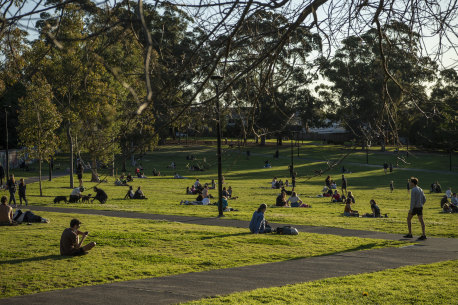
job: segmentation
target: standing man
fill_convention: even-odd
[[[347,193],[347,180],[343,174],[342,176],[341,191],[342,195],[346,195]]]
[[[76,170],[79,183],[79,187],[82,187],[83,185],[82,179],[83,175],[83,171],[84,171],[81,160],[78,160],[77,163],[78,163],[77,166],[77,170]]]
[[[411,190],[411,201],[410,208],[407,219],[408,229],[409,233],[403,237],[406,238],[412,238],[411,221],[414,215],[417,215],[421,225],[422,231],[422,236],[419,237],[418,240],[426,240],[425,230],[425,226],[423,218],[423,206],[426,201],[426,198],[422,189],[417,186],[418,182],[418,178],[411,177],[409,181],[409,186]]]
[[[70,223],[70,228],[65,229],[61,235],[60,246],[60,251],[61,255],[70,256],[84,255],[96,245],[96,243],[92,242],[82,247],[81,245],[89,233],[87,232],[83,232],[79,231],[80,226],[81,222],[77,219],[72,219]],[[82,239],[79,242],[79,235],[83,235]]]

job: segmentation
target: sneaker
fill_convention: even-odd
[[[412,238],[413,237],[412,234],[408,234],[403,236],[405,238]]]
[[[418,240],[425,240],[428,238],[424,235],[423,235],[419,237]]]

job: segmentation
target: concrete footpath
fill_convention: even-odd
[[[59,290],[5,299],[0,299],[0,304],[160,304],[172,304],[260,288],[280,286],[317,280],[327,278],[378,271],[412,265],[425,264],[458,259],[458,239],[436,238],[430,238],[409,246],[359,251],[353,251],[324,256],[313,257],[265,264],[192,273],[138,280]],[[146,214],[129,212],[50,207],[29,206],[31,210],[80,214],[88,214],[145,219],[157,219],[207,225],[242,227],[247,228],[247,221],[218,218],[206,218],[166,215]],[[310,232],[324,234],[397,240],[404,240],[401,235],[376,232],[352,230],[337,228],[302,226],[296,226],[300,232]],[[274,227],[281,224],[272,224]]]

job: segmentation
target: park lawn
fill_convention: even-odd
[[[306,233],[301,233],[296,236],[288,236],[272,234],[253,235],[244,228],[229,228],[147,220],[108,217],[93,215],[77,215],[41,212],[37,214],[50,220],[49,225],[44,223],[9,227],[0,227],[0,274],[0,292],[2,298],[64,288],[92,285],[103,283],[161,276],[281,261],[314,256],[335,254],[335,253],[404,245],[404,242]],[[98,244],[88,255],[77,257],[63,257],[59,255],[59,247],[60,235],[73,217],[78,217],[83,223],[80,230],[89,230],[89,236],[84,243],[94,241]]]
[[[272,152],[274,148],[266,148],[252,149],[250,160],[247,160],[246,154],[237,150],[228,150],[223,156],[223,170],[226,182],[225,186],[232,186],[238,199],[229,201],[229,205],[239,211],[225,213],[227,218],[250,220],[253,211],[262,203],[266,203],[270,206],[266,213],[266,218],[271,221],[284,223],[335,227],[397,233],[406,233],[406,216],[411,201],[406,188],[407,179],[411,176],[417,176],[427,196],[427,201],[424,210],[428,236],[458,237],[458,214],[446,214],[441,212],[439,202],[443,194],[429,194],[428,189],[431,182],[439,180],[444,190],[450,186],[454,190],[458,189],[456,173],[443,172],[439,173],[428,170],[408,169],[395,169],[393,173],[385,175],[381,167],[354,164],[345,166],[353,172],[346,175],[348,182],[348,190],[352,190],[357,202],[351,207],[362,214],[370,212],[369,199],[376,199],[383,214],[387,213],[389,217],[379,219],[342,217],[344,205],[339,203],[331,203],[329,198],[321,198],[315,197],[321,192],[326,174],[333,176],[339,186],[341,182],[340,166],[326,171],[321,175],[316,175],[317,170],[326,170],[327,166],[324,162],[316,162],[295,158],[295,169],[298,173],[296,190],[304,202],[312,205],[311,209],[299,208],[273,208],[278,191],[270,188],[271,179],[275,176],[284,181],[288,178],[288,166],[290,159],[284,156],[277,160],[271,160],[272,168],[266,169],[262,168],[268,149]],[[57,206],[67,206],[97,209],[122,210],[149,213],[212,217],[217,214],[217,206],[187,206],[179,204],[181,200],[194,200],[196,195],[185,195],[185,189],[199,177],[202,183],[217,179],[214,149],[210,147],[196,147],[166,146],[144,156],[142,162],[147,179],[137,179],[131,184],[135,189],[141,185],[148,200],[123,200],[127,187],[114,186],[114,178],[101,174],[102,178],[107,178],[109,182],[98,185],[108,193],[109,199],[106,204],[61,204]],[[32,204],[55,206],[52,202],[53,197],[59,195],[69,195],[69,176],[43,182],[45,197],[38,197],[38,184],[28,185],[28,196]],[[201,172],[187,171],[184,166],[190,162],[184,157],[193,153],[202,163],[204,158],[211,166],[208,170]],[[172,171],[166,167],[173,160],[177,165],[177,172],[189,179],[171,179]],[[89,182],[91,174],[86,171],[84,176],[85,194],[94,193],[91,189],[96,184]],[[170,175],[158,177],[148,176],[154,168]],[[418,236],[421,232],[418,221],[415,217],[413,223],[413,233]],[[390,180],[394,181],[395,190],[392,194],[389,189]],[[209,192],[217,197],[217,189]]]
[[[259,289],[247,292],[235,293],[227,296],[217,297],[191,302],[184,304],[321,304],[457,304],[456,291],[456,270],[458,270],[458,260],[437,263],[405,267],[364,274],[333,278],[281,287]]]

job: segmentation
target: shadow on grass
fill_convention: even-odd
[[[67,256],[55,255],[47,255],[45,256],[39,256],[30,258],[22,259],[16,259],[12,260],[0,261],[0,265],[9,264],[18,264],[26,262],[42,261],[49,260],[59,260],[68,258]]]
[[[201,240],[205,240],[217,238],[233,237],[238,236],[252,235],[252,233],[248,232],[244,232],[240,233],[228,234],[223,235],[219,235],[204,237],[201,238]]]

